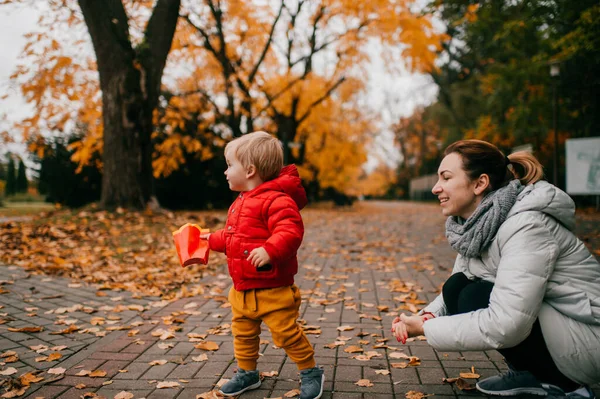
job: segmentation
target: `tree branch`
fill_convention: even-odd
[[[209,40],[210,38],[208,34],[201,28],[193,23],[189,17],[189,15],[185,15],[181,17],[188,22],[188,24],[198,31],[204,39],[204,48],[211,52],[215,57],[218,61],[219,55],[217,51],[212,45]]]
[[[142,45],[138,50],[142,64],[147,73],[146,84],[149,99],[158,99],[157,95],[160,90],[160,83],[168,54],[171,48],[179,16],[180,0],[158,0],[146,28]],[[153,109],[155,104],[151,104]]]
[[[265,58],[268,51],[270,47],[275,30],[276,25],[282,14],[284,5],[282,0],[281,6],[275,19],[272,24],[268,39],[258,60],[256,64],[253,69],[249,75],[248,80],[249,82],[253,82],[254,78],[257,73],[260,66]]]
[[[337,87],[345,81],[345,77],[342,76],[331,88],[318,99],[311,103],[304,114],[303,116],[298,119],[298,125],[300,125],[310,114],[312,110],[313,109],[330,96]]]
[[[79,4],[93,44],[96,55],[97,62],[101,80],[108,79],[107,73],[114,67],[115,62],[120,62],[124,64],[128,64],[135,58],[129,35],[128,19],[121,0],[108,0],[100,2],[95,0],[78,0]]]

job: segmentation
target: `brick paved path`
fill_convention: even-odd
[[[296,281],[302,290],[304,299],[301,317],[315,334],[308,335],[316,350],[317,361],[326,371],[325,398],[403,398],[411,389],[442,398],[479,395],[442,382],[443,377],[455,377],[474,368],[484,378],[505,369],[501,356],[494,352],[437,353],[424,342],[416,340],[404,345],[388,340],[389,348],[373,348],[391,335],[389,328],[399,306],[411,309],[409,291],[416,291],[420,300],[431,301],[451,269],[455,255],[443,236],[443,218],[434,204],[372,202],[359,205],[360,211],[304,210],[306,233],[300,257],[302,267]],[[66,398],[94,397],[90,393],[110,399],[122,391],[132,392],[135,398],[192,398],[209,391],[223,378],[230,378],[235,368],[232,341],[229,331],[230,312],[225,297],[230,284],[223,267],[217,275],[205,277],[205,295],[167,303],[155,298],[135,298],[128,292],[101,291],[107,296],[97,296],[98,287],[73,282],[68,279],[26,275],[20,268],[0,266],[0,287],[9,292],[0,296],[0,318],[9,321],[0,325],[0,354],[9,350],[16,352],[20,360],[0,366],[0,372],[12,366],[18,370],[12,377],[31,371],[65,368],[63,375],[43,374],[45,381],[33,384],[23,397]],[[244,394],[242,398],[279,398],[299,385],[296,366],[287,359],[283,351],[273,346],[269,332],[264,331],[259,366],[262,372],[276,371],[279,375],[265,378],[260,389]],[[394,369],[391,365],[407,359],[395,359],[392,353],[400,351],[420,359],[420,365]],[[362,346],[365,352],[378,352],[368,361],[343,350],[351,345]],[[41,333],[11,332],[7,329],[34,325],[46,327]],[[583,232],[590,246],[597,245],[598,233],[588,231],[594,224],[588,222]],[[193,346],[206,340],[219,344],[218,351],[203,351]],[[52,362],[35,360],[58,350],[63,358]],[[107,372],[102,377],[76,376],[84,370]],[[80,329],[70,334],[50,334],[67,328],[72,323]],[[179,383],[175,388],[157,389],[157,384],[167,381]],[[158,335],[177,326],[172,338],[162,339]],[[374,386],[360,388],[355,382],[367,378]],[[29,348],[37,345],[55,348],[37,353]],[[340,338],[346,345],[324,347]],[[165,364],[149,365],[154,360],[166,360]],[[351,326],[352,330],[340,331],[340,326]]]

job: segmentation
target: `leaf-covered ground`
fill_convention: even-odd
[[[90,207],[80,211],[61,210],[41,214],[33,219],[0,223],[0,263],[20,266],[32,273],[63,276],[89,283],[100,283],[104,289],[124,289],[145,295],[160,296],[166,299],[193,294],[193,283],[199,280],[203,274],[215,266],[225,262],[224,255],[212,252],[209,266],[193,266],[183,269],[178,261],[171,233],[185,223],[190,222],[213,230],[222,226],[225,220],[225,212],[206,212],[154,213],[119,210],[113,213]]]

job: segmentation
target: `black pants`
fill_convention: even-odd
[[[579,385],[562,374],[559,370],[551,357],[543,337],[539,320],[536,320],[529,336],[519,344],[511,348],[505,348],[498,350],[514,370],[521,371],[529,371],[540,381],[558,386],[567,392],[577,389]],[[462,273],[456,273],[447,280],[442,289],[442,294],[449,314],[461,314],[488,307],[493,284],[489,282],[480,280],[474,281],[469,279]]]

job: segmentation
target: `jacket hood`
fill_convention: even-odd
[[[575,226],[575,204],[568,194],[551,184],[545,181],[540,181],[534,184],[526,186],[518,196],[516,202],[509,212],[507,218],[522,212],[531,211],[538,211],[547,214],[557,220],[568,229],[572,231]]]
[[[304,187],[302,186],[298,171],[294,164],[283,167],[278,177],[272,180],[265,182],[253,190],[249,193],[256,194],[271,190],[283,192],[288,195],[294,200],[298,207],[298,209],[302,209],[308,204],[307,196]]]

